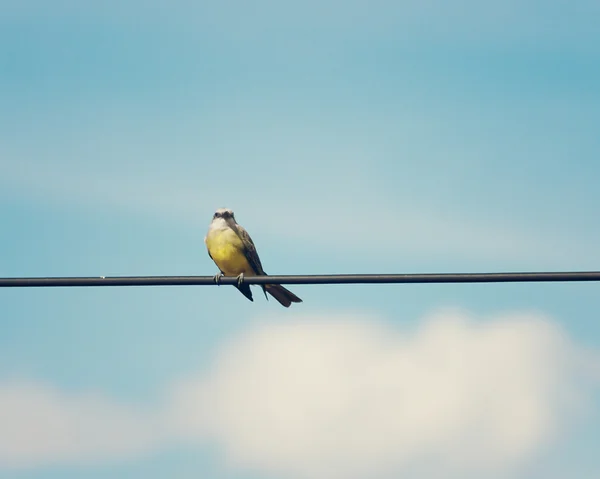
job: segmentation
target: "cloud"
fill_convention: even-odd
[[[195,152],[173,146],[172,156],[212,158],[232,184],[244,184],[249,180],[265,186],[249,195],[247,189],[236,188],[226,193],[226,205],[220,184],[212,175],[201,172],[196,165],[187,164],[182,170],[172,171],[150,149],[132,152],[132,156],[145,157],[150,165],[143,175],[133,167],[128,168],[117,162],[100,161],[102,156],[83,150],[80,156],[98,160],[93,167],[70,164],[59,170],[39,164],[23,155],[6,153],[15,160],[0,166],[0,184],[15,191],[17,195],[27,192],[31,197],[43,199],[44,204],[101,210],[121,214],[139,215],[169,224],[200,226],[203,233],[215,208],[225,206],[235,209],[241,222],[255,236],[258,231],[279,241],[291,242],[345,255],[349,252],[363,253],[372,247],[373,231],[385,231],[378,235],[379,247],[402,251],[402,257],[446,260],[450,257],[470,261],[502,262],[502,265],[551,263],[560,267],[597,257],[587,235],[557,234],[547,225],[536,223],[536,229],[476,210],[471,206],[448,208],[441,193],[438,200],[414,199],[415,192],[381,183],[381,178],[368,160],[369,154],[361,140],[342,146],[317,140],[310,146],[299,147],[292,153],[284,140],[268,147],[257,146],[255,141],[245,138],[240,141],[244,148],[220,148],[209,145]],[[277,180],[272,171],[273,158],[281,157],[304,166],[294,173],[294,183]],[[278,136],[291,135],[286,139],[291,144],[297,144],[297,137],[283,129]],[[114,151],[114,156],[121,159],[129,153]],[[340,166],[344,165],[344,180],[339,179]],[[305,195],[308,183],[314,189],[311,195]],[[556,251],[569,251],[558,258]],[[410,175],[424,176],[421,171]],[[102,153],[109,157],[113,151]],[[272,201],[281,197],[286,201]]]
[[[540,8],[540,3],[534,0],[507,1],[490,5],[472,0],[461,0],[452,2],[404,0],[400,2],[353,0],[342,2],[338,0],[295,2],[275,2],[268,0],[254,2],[251,8],[244,2],[236,1],[195,3],[183,0],[174,1],[154,0],[144,2],[144,15],[139,15],[140,2],[132,1],[125,4],[111,0],[103,2],[87,2],[68,0],[49,3],[39,0],[25,0],[21,2],[4,2],[0,4],[0,14],[8,19],[35,18],[45,15],[51,17],[85,19],[91,22],[101,20],[129,24],[132,14],[138,13],[137,26],[174,23],[179,29],[196,27],[200,32],[207,30],[214,34],[249,40],[263,32],[311,31],[313,35],[324,32],[330,34],[331,30],[352,33],[368,31],[377,37],[390,31],[422,35],[427,38],[443,36],[447,40],[478,37],[481,42],[490,37],[502,39],[535,39],[536,34],[542,38],[579,39],[585,34],[592,35],[594,31],[591,16],[598,12],[597,3],[587,0],[576,2],[577,7],[559,2]],[[562,16],[569,19],[563,25],[555,21]],[[427,30],[422,29],[423,24],[429,26]],[[574,29],[574,23],[580,28]]]
[[[218,440],[232,464],[281,477],[394,477],[435,463],[437,472],[488,473],[517,466],[551,441],[564,425],[581,392],[572,377],[572,350],[559,329],[536,315],[509,315],[477,323],[462,312],[436,314],[413,333],[400,332],[366,317],[352,321],[324,318],[301,318],[293,323],[266,324],[224,348],[207,377],[180,385],[176,409],[189,432]]]
[[[513,314],[477,319],[461,311],[444,311],[428,317],[413,330],[397,329],[373,316],[343,315],[296,316],[293,321],[265,320],[221,347],[206,371],[167,386],[157,408],[121,403],[97,393],[83,394],[58,390],[50,385],[33,382],[8,382],[0,385],[0,469],[41,467],[54,464],[85,464],[129,459],[180,443],[218,445],[228,467],[284,478],[341,477],[347,478],[440,475],[501,475],[516,470],[567,432],[588,400],[588,380],[582,376],[598,367],[597,356],[572,344],[559,327],[538,314]]]
[[[152,450],[161,441],[165,440],[164,422],[158,416],[137,406],[125,405],[109,399],[98,393],[77,394],[60,390],[48,384],[30,381],[7,382],[0,385],[0,468],[39,467],[49,465],[97,462],[107,458],[129,458]]]

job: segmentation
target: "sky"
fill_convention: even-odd
[[[296,2],[78,1],[0,1],[0,276],[214,275],[217,271],[202,241],[215,208],[230,207],[253,238],[267,273],[275,274],[406,273],[600,270],[599,190],[600,164],[600,38],[598,1],[538,2],[331,0]],[[597,283],[526,283],[522,284],[300,285],[289,287],[305,301],[286,309],[255,291],[252,303],[230,286],[0,289],[0,479],[109,478],[359,479],[477,477],[524,479],[600,476],[600,296]]]

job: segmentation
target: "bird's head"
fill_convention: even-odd
[[[234,212],[230,209],[226,208],[221,208],[217,209],[213,216],[213,221],[219,220],[220,219],[226,222],[232,221],[235,222]]]

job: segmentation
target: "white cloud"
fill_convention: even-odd
[[[51,203],[140,215],[163,222],[191,225],[203,234],[215,208],[225,206],[237,210],[239,220],[255,237],[258,231],[277,240],[321,249],[331,254],[363,253],[372,247],[373,231],[378,231],[379,247],[402,251],[402,258],[446,261],[449,257],[478,262],[527,265],[551,262],[556,267],[572,267],[576,263],[597,257],[586,236],[561,235],[537,222],[535,230],[524,230],[516,221],[512,224],[499,218],[464,208],[448,208],[443,199],[415,201],[414,194],[381,183],[381,177],[368,161],[369,155],[362,142],[341,146],[319,141],[290,156],[289,149],[282,144],[260,147],[251,140],[243,139],[244,148],[219,150],[211,147],[193,153],[185,149],[171,152],[173,156],[212,158],[232,184],[241,185],[259,181],[266,187],[251,192],[244,188],[235,188],[224,195],[221,186],[213,174],[202,173],[196,165],[188,165],[177,172],[170,170],[163,161],[144,149],[131,155],[147,158],[148,170],[142,174],[136,169],[128,170],[119,161],[108,163],[98,160],[96,167],[70,165],[61,169],[39,165],[25,157],[0,166],[0,184],[42,198],[45,204]],[[273,159],[285,156],[290,162],[304,165],[294,175],[293,183],[277,180],[271,173]],[[115,157],[127,156],[127,152],[115,153]],[[85,157],[93,152],[82,151],[80,156]],[[340,182],[339,173],[344,170],[344,180]],[[311,185],[312,191],[307,195],[306,185]],[[557,257],[557,250],[569,253]],[[243,157],[249,157],[245,163],[238,160]],[[286,201],[272,201],[281,197]]]
[[[0,386],[0,468],[37,467],[52,464],[91,463],[135,457],[178,442],[209,442],[220,446],[227,466],[282,478],[393,477],[414,473],[417,477],[456,474],[461,476],[503,474],[513,471],[566,432],[587,396],[586,383],[579,376],[583,357],[586,368],[597,359],[571,344],[559,328],[540,315],[512,314],[479,320],[457,311],[445,311],[428,318],[412,331],[398,330],[372,316],[342,315],[300,316],[285,322],[267,320],[222,347],[207,371],[165,388],[163,408],[155,410],[122,404],[95,394],[74,394],[36,383],[9,383]]]
[[[196,27],[196,35],[208,30],[214,35],[226,35],[230,38],[249,40],[271,30],[293,32],[311,30],[313,34],[339,32],[350,34],[367,31],[376,36],[393,30],[397,34],[417,34],[434,39],[441,35],[452,40],[477,37],[481,41],[491,39],[536,39],[535,34],[543,39],[578,39],[594,33],[591,17],[598,12],[597,2],[582,0],[575,2],[555,2],[540,9],[540,3],[534,0],[511,0],[491,4],[468,0],[418,2],[414,0],[393,1],[385,0],[347,0],[343,2],[336,0],[293,2],[255,1],[250,8],[245,2],[236,1],[195,3],[184,0],[169,1],[153,0],[143,2],[144,15],[140,15],[140,2],[133,1],[124,3],[112,0],[93,2],[63,0],[50,4],[41,0],[26,0],[18,2],[0,2],[0,13],[7,18],[23,18],[43,16],[100,20],[129,24],[132,14],[138,14],[138,24],[167,25],[174,23],[180,31]],[[556,19],[562,17],[569,21],[557,24]]]
[[[66,463],[87,463],[108,458],[127,458],[141,454],[155,448],[159,441],[165,439],[164,423],[157,415],[137,406],[120,404],[97,393],[76,394],[59,390],[47,384],[29,381],[0,383],[0,468],[34,467]]]
[[[301,318],[295,323],[266,324],[225,348],[208,377],[182,385],[177,408],[190,432],[218,439],[232,463],[282,477],[397,477],[397,473],[434,463],[439,472],[453,470],[460,474],[476,471],[486,473],[516,466],[552,440],[579,392],[571,377],[571,351],[562,333],[542,318],[529,315],[510,315],[477,324],[461,313],[444,313],[429,319],[415,333],[401,333],[365,317],[363,321],[338,321],[327,318]]]

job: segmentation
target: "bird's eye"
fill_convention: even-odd
[[[213,219],[218,217],[218,213],[214,213],[213,218]]]

